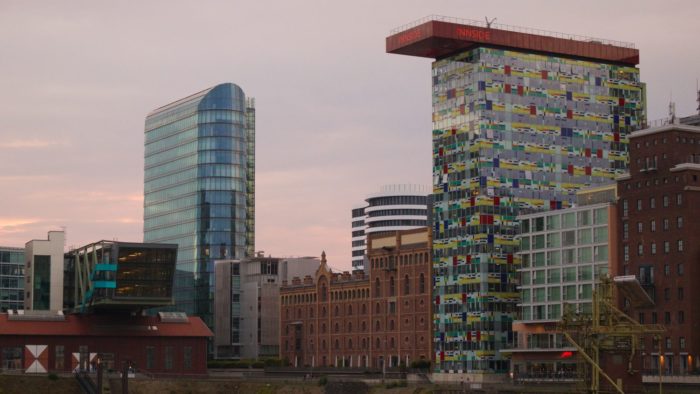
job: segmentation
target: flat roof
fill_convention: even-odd
[[[210,337],[214,335],[200,318],[195,316],[187,316],[187,322],[164,322],[153,316],[98,315],[94,314],[81,315],[69,314],[62,321],[10,320],[7,313],[0,313],[0,335],[43,336],[90,336],[113,337],[130,336],[145,337]]]
[[[551,54],[600,62],[621,64],[631,66],[639,65],[639,51],[630,43],[537,30],[497,24],[488,24],[484,22],[437,16],[430,16],[393,30],[390,36],[386,38],[386,52],[389,53],[438,59],[473,48],[484,46],[547,54]]]

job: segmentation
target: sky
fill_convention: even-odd
[[[0,0],[0,246],[21,246],[31,239],[45,239],[49,230],[67,230],[67,248],[105,239],[140,242],[143,238],[143,131],[145,115],[153,109],[222,82],[234,82],[256,100],[256,249],[275,256],[318,256],[325,249],[331,267],[350,269],[351,208],[386,184],[431,184],[431,112],[430,59],[385,54],[385,37],[395,28],[431,14],[471,19],[498,18],[495,22],[635,43],[640,52],[641,79],[647,83],[648,119],[665,118],[671,98],[680,116],[696,113],[696,82],[700,75],[700,52],[695,41],[700,37],[699,1],[415,1],[162,1],[122,2]]]

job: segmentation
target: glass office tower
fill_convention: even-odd
[[[23,309],[24,299],[24,274],[25,266],[24,249],[22,248],[0,246],[0,312],[5,312],[10,309],[16,310]]]
[[[569,207],[575,202],[576,191],[584,187],[612,183],[617,175],[625,172],[628,166],[627,135],[644,121],[645,111],[644,85],[639,82],[638,51],[630,44],[530,31],[523,29],[439,17],[409,25],[387,38],[387,52],[432,58],[433,114],[433,266],[435,372],[506,372],[510,361],[501,350],[512,348],[514,341],[512,326],[519,300],[518,285],[518,214]]]
[[[246,98],[242,89],[233,83],[224,83],[156,109],[147,116],[145,124],[144,234],[144,242],[178,244],[174,294],[176,310],[199,316],[213,328],[214,271],[214,259],[238,259],[251,255],[254,249],[254,154],[255,122],[254,101]]]

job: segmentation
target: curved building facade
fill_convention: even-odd
[[[370,234],[384,234],[400,230],[409,230],[428,226],[428,219],[430,203],[429,195],[432,191],[427,187],[420,185],[397,184],[381,186],[380,192],[366,197],[364,205],[353,208],[352,213],[352,261],[353,269],[363,269],[366,252],[366,237]]]
[[[246,98],[242,89],[233,83],[224,83],[174,102],[153,111],[147,116],[145,126],[144,231],[144,241],[156,243],[177,243],[178,247],[174,292],[175,309],[200,316],[208,326],[213,327],[214,259],[238,259],[251,255],[254,248],[254,158],[255,122],[254,101]]]

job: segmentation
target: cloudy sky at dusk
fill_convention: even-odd
[[[350,268],[350,209],[385,183],[430,184],[431,118],[430,59],[385,54],[385,38],[393,28],[431,14],[482,20],[487,15],[501,23],[632,42],[640,49],[642,80],[647,83],[648,119],[664,118],[671,95],[681,116],[696,112],[696,81],[700,74],[700,53],[695,42],[700,35],[699,1],[438,1],[190,1],[96,2],[90,1],[36,2],[1,0],[0,5],[0,231],[0,246],[22,246],[30,239],[45,238],[47,231],[66,227],[69,247],[104,239],[142,241],[143,197],[143,128],[145,115],[152,109],[221,82],[235,82],[257,101],[257,249],[273,255],[319,255],[324,248],[333,267]]]

